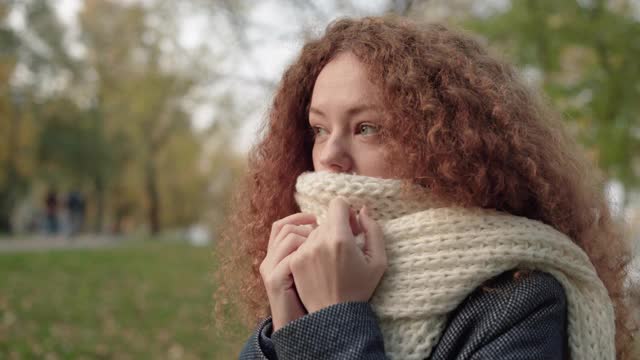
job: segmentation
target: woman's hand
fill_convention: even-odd
[[[316,226],[316,219],[313,214],[297,213],[281,219],[273,223],[266,256],[260,266],[260,273],[264,283],[270,304],[274,331],[307,313],[298,296],[290,268],[291,255],[303,244],[312,230],[312,227],[299,225],[309,225]]]
[[[305,242],[291,256],[290,264],[299,297],[309,313],[314,312],[330,305],[348,301],[369,301],[387,267],[386,252],[381,228],[366,212],[365,207],[360,213],[360,226],[365,234],[365,245],[362,251],[357,245],[353,235],[359,230],[353,228],[355,217],[346,201],[341,198],[335,198],[330,203],[326,221],[312,231]]]

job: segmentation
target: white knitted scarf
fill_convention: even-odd
[[[606,290],[587,255],[564,234],[541,222],[486,209],[450,207],[431,201],[416,201],[401,195],[401,180],[322,172],[308,172],[300,175],[297,180],[295,198],[301,211],[315,214],[320,224],[325,217],[330,200],[338,196],[344,197],[355,210],[366,204],[370,214],[382,227],[386,246],[388,267],[370,302],[378,318],[383,335],[386,354],[391,359],[426,359],[443,332],[448,314],[485,281],[511,269],[536,269],[552,274],[563,286],[567,297],[568,311],[568,342],[572,359],[593,359],[606,360],[615,358],[615,326],[613,306]]]

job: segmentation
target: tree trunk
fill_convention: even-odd
[[[19,105],[15,107],[15,115],[9,117],[9,127],[6,140],[7,148],[7,157],[5,170],[7,178],[5,188],[1,190],[0,209],[0,233],[12,233],[11,216],[18,198],[18,182],[17,163],[16,158],[18,153],[17,148],[17,144],[20,134],[20,112]]]
[[[95,193],[96,199],[96,216],[95,225],[94,229],[96,233],[101,233],[103,229],[104,219],[105,197],[105,191],[104,180],[101,175],[97,174],[94,178]]]
[[[146,191],[149,204],[148,220],[150,227],[150,231],[152,235],[156,235],[160,230],[160,201],[157,180],[156,167],[152,155],[150,155],[145,165]]]

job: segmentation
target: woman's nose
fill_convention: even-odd
[[[320,162],[323,167],[324,168],[332,172],[350,172],[353,164],[349,151],[349,146],[345,140],[338,136],[332,136],[326,143],[322,151]]]

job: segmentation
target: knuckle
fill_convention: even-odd
[[[341,234],[339,235],[334,235],[332,243],[336,246],[343,246],[347,244],[352,239],[350,239],[346,236]]]
[[[342,196],[338,196],[337,198],[336,196],[336,200],[338,203],[347,204],[346,198]]]
[[[301,232],[308,235],[309,234],[314,230],[312,226],[308,224],[304,224],[306,225],[302,225],[298,226]]]
[[[288,243],[293,243],[298,242],[301,237],[297,234],[293,233],[289,233],[284,237],[283,241],[287,242]]]
[[[260,274],[263,281],[265,285],[273,285],[281,281],[278,278],[278,274],[274,272],[274,268],[270,266],[265,266],[260,270]]]
[[[277,220],[272,223],[271,230],[272,234],[277,233],[278,230],[280,226],[280,221],[282,220]]]
[[[383,272],[387,270],[388,268],[388,263],[386,259],[382,259],[377,262],[376,262],[374,266],[376,270]]]
[[[295,225],[289,224],[285,224],[281,227],[280,232],[288,233],[291,233],[295,227]]]
[[[272,275],[265,275],[267,276],[263,276],[263,282],[265,286],[265,288],[270,289],[274,287],[273,285],[275,281],[274,280]]]

